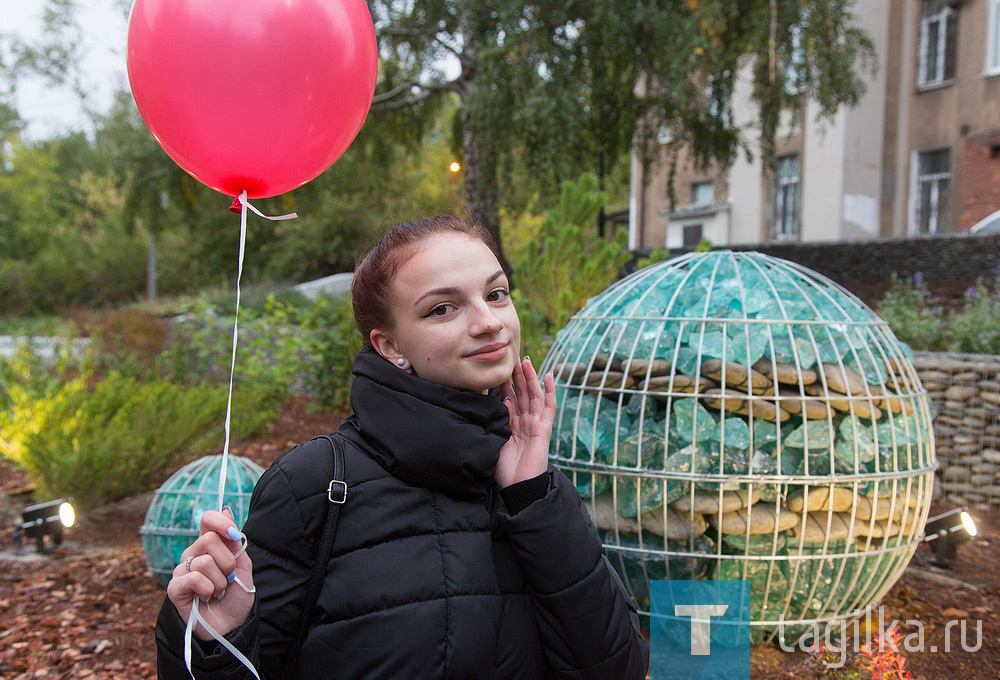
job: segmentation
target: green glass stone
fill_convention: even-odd
[[[658,417],[658,401],[651,397],[641,394],[633,394],[628,396],[622,410],[623,418],[627,418],[628,427],[631,434],[636,432],[641,420],[643,431],[648,430],[661,432],[665,430],[663,419]]]
[[[764,356],[770,344],[770,339],[765,328],[758,326],[751,326],[751,333],[744,329],[738,328],[736,324],[731,324],[729,332],[729,339],[727,345],[726,359],[747,366],[751,366]]]
[[[815,421],[806,421],[801,425],[793,430],[784,440],[785,446],[806,449],[812,451],[828,449],[833,445],[835,434],[833,430],[826,421],[817,420]]]
[[[719,454],[717,450],[713,451],[690,445],[669,455],[664,462],[663,470],[670,472],[695,473],[702,474],[719,474]]]
[[[575,474],[575,486],[582,499],[588,499],[595,495],[600,494],[610,488],[611,484],[611,476],[603,474],[592,473],[577,471]]]
[[[711,440],[718,441],[718,425],[714,416],[694,398],[678,398],[673,402],[674,427],[681,438],[689,442],[701,442]]]
[[[797,465],[793,474],[798,476],[803,475],[828,475],[836,473],[855,473],[855,468],[853,461],[849,463],[834,454],[831,468],[831,456],[829,451],[822,451],[824,452],[811,453],[803,458]],[[860,471],[864,471],[863,467]]]
[[[606,463],[631,468],[638,467],[655,470],[661,469],[664,459],[665,443],[662,435],[650,432],[644,432],[640,435],[634,434],[619,442],[617,453],[617,461],[613,461],[614,455],[612,450],[608,450],[604,458]]]
[[[775,534],[752,534],[748,537],[743,534],[724,534],[723,539],[724,550],[729,554],[768,555],[783,555],[787,537],[785,532],[779,532]]]
[[[616,478],[615,484],[616,508],[619,514],[630,519],[640,514],[661,507],[665,501],[664,496],[663,479],[647,477],[630,477],[621,476]]]
[[[859,459],[865,462],[873,460],[875,455],[875,445],[870,426],[865,424],[856,416],[851,415],[843,417],[838,426],[839,444],[847,451],[851,452],[851,459],[853,459],[855,450]]]
[[[780,363],[798,364],[803,368],[812,368],[816,363],[816,349],[810,340],[799,335],[790,338],[785,334],[775,334],[773,342],[775,362]]]
[[[776,455],[772,452],[766,452],[759,450],[755,450],[751,457],[751,469],[754,474],[764,474],[769,475],[778,473],[779,470]]]
[[[723,420],[718,429],[719,437],[719,441],[724,443],[725,447],[740,448],[748,448],[750,445],[750,431],[746,421],[737,417],[731,417]]]
[[[685,375],[694,376],[700,373],[700,353],[687,347],[681,347],[672,359],[677,372]]]
[[[793,585],[792,607],[801,618],[817,617],[837,613],[837,608],[845,597],[849,600],[851,594],[849,587],[862,564],[863,558],[839,557],[842,553],[851,552],[845,539],[828,542],[825,548],[822,542],[801,544],[801,555],[826,555],[830,557],[816,559],[792,560],[789,565],[788,579]],[[790,556],[799,555],[800,545],[795,538],[788,542],[787,551]],[[862,584],[868,576],[867,569],[858,576]]]
[[[752,428],[753,432],[753,445],[755,449],[769,448],[777,443],[779,427],[778,423],[764,420],[755,417],[749,424]]]

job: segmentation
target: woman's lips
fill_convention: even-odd
[[[498,343],[497,344],[489,345],[474,353],[465,357],[474,361],[489,362],[496,361],[504,358],[507,354],[509,345]]]

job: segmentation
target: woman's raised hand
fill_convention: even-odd
[[[242,546],[241,535],[234,522],[231,512],[227,507],[224,512],[206,511],[200,521],[200,537],[182,553],[180,564],[174,569],[173,576],[167,587],[167,595],[185,621],[189,619],[194,597],[200,598],[204,604],[199,607],[199,614],[220,633],[227,634],[245,622],[251,611],[255,596],[234,583],[236,576],[252,590],[252,563],[246,552],[235,556]],[[212,636],[199,624],[194,631],[196,637],[207,640]]]
[[[538,476],[547,470],[549,444],[556,406],[554,380],[550,372],[544,378],[544,392],[539,384],[537,374],[529,358],[526,357],[515,365],[510,383],[505,383],[500,387],[510,414],[511,437],[500,450],[497,464],[494,471],[494,477],[501,488]]]

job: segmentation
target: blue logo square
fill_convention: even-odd
[[[753,645],[753,627],[743,621],[742,609],[750,594],[747,581],[681,580],[650,580],[650,604],[651,680],[750,680],[750,650]]]

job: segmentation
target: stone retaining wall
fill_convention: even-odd
[[[987,510],[1000,504],[1000,356],[917,352],[914,359],[914,367],[938,410],[934,423],[937,457],[940,463],[937,478],[942,497],[948,502],[981,510]]]

